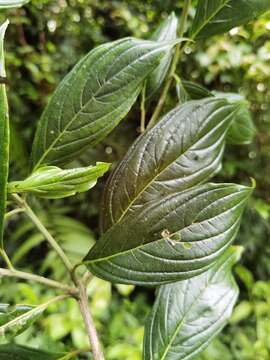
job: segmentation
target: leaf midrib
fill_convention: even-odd
[[[147,183],[143,188],[134,198],[129,204],[118,219],[115,222],[111,215],[112,225],[110,226],[113,226],[120,222],[129,210],[133,204],[137,201],[147,188],[165,171],[176,161],[188,151],[189,151],[191,147],[195,145],[197,141],[202,140],[196,138],[187,148],[172,161],[166,166],[159,171],[161,172],[158,173],[149,181]],[[226,121],[228,117],[231,117],[234,113],[234,112],[238,111],[238,107],[224,119],[222,123]],[[216,126],[211,129],[212,130],[213,130],[221,125],[219,122]],[[222,108],[218,108],[215,112],[219,112]],[[109,214],[112,215],[112,209]],[[228,105],[230,104],[226,104],[226,106]],[[111,198],[110,201],[111,203]]]
[[[186,313],[183,317],[179,324],[176,328],[170,341],[164,351],[163,354],[162,358],[159,360],[165,360],[165,358],[168,353],[169,352],[176,337],[184,323],[188,314],[192,308],[198,300],[203,293],[204,293],[211,282],[215,277],[217,274],[217,273],[213,271],[211,274],[210,278],[207,280],[206,284],[202,290],[201,289],[200,293],[192,303],[188,309],[187,309]],[[219,267],[218,272],[225,266],[226,266],[226,263],[230,260],[231,256]]]
[[[193,33],[192,38],[193,40],[209,22],[217,15],[219,11],[223,9],[229,2],[231,0],[227,0],[224,4],[222,4],[217,8],[215,12],[212,13],[209,17],[204,20],[204,21],[194,34]]]
[[[34,168],[34,170],[38,168],[43,161],[47,156],[49,152],[53,149],[54,145],[58,142],[67,130],[84,110],[92,100],[98,96],[98,95],[110,81],[117,76],[123,71],[125,70],[132,65],[140,60],[144,59],[144,58],[149,56],[150,52],[152,54],[160,50],[159,46],[155,49],[149,52],[138,58],[137,58],[119,71],[118,73],[114,74],[111,78],[107,79],[106,80],[102,85],[95,93],[91,95],[91,97],[80,109],[76,114],[63,129],[43,154],[39,160],[36,164]],[[133,48],[127,49],[130,50],[134,50],[135,46]],[[109,52],[113,49],[111,48],[110,48],[108,52]],[[136,46],[138,45],[137,43]]]
[[[164,240],[164,238],[162,238],[146,243],[140,244],[137,246],[133,248],[122,251],[119,252],[112,255],[102,256],[104,257],[94,259],[92,260],[87,260],[83,262],[93,264],[106,261],[110,261],[110,260],[130,253],[140,249],[150,244],[156,243]],[[239,203],[228,209],[222,213],[217,214],[214,216],[204,220],[204,221],[212,219],[235,208],[241,208],[242,204],[246,203],[246,199],[242,199]],[[198,257],[200,258],[193,258],[192,261],[194,260],[201,259],[205,259],[213,255],[214,253],[213,253],[202,256]],[[231,229],[236,224],[239,219],[236,219],[234,223],[227,229]],[[186,243],[190,243],[190,241],[182,241],[179,243],[183,244]],[[191,225],[189,225],[179,230],[182,231],[190,226]],[[173,235],[179,232],[177,230],[177,232],[170,234]],[[215,253],[218,252],[220,249],[216,250],[215,249]],[[199,241],[203,241],[206,239],[201,239],[203,240],[199,240]],[[194,225],[195,223],[191,224]]]

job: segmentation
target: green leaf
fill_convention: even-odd
[[[235,115],[226,137],[226,142],[231,144],[240,145],[244,145],[252,143],[253,140],[256,133],[256,129],[252,119],[251,114],[248,108],[249,104],[247,100],[242,95],[235,93],[215,92],[217,91],[210,92],[204,87],[195,83],[187,81],[181,81],[180,78],[177,84],[177,90],[179,99],[181,103],[183,103],[191,99],[200,99],[212,96],[219,98],[224,98],[231,102],[235,102],[241,105]]]
[[[8,304],[0,304],[0,326],[1,326],[19,316],[33,309],[33,307],[32,306],[24,305],[18,305],[12,306]]]
[[[114,171],[105,189],[101,222],[101,227],[103,232],[120,221],[130,212],[157,197],[161,197],[170,193],[186,190],[211,178],[219,169],[224,146],[224,140],[227,130],[238,107],[237,103],[229,104],[227,100],[211,98],[195,101],[191,101],[177,107],[170,112],[152,128],[142,134],[132,146],[123,160]]]
[[[26,179],[22,181],[17,181],[9,183],[8,188],[8,193],[17,193],[30,192],[40,197],[54,199],[62,198],[74,195],[78,193],[87,191],[96,185],[98,178],[104,175],[104,173],[108,170],[111,164],[99,162],[96,166],[92,166],[63,170],[54,166],[41,167]]]
[[[255,19],[262,14],[270,9],[270,4],[269,0],[199,0],[194,20],[191,29],[191,38],[206,38],[212,35],[223,33],[228,31],[233,28],[247,23]]]
[[[232,265],[239,259],[239,248],[232,248],[226,251],[220,259],[209,270],[198,276],[191,279],[163,286],[160,287],[154,307],[148,318],[145,331],[144,348],[144,360],[189,360],[202,351],[206,347],[216,334],[220,332],[228,320],[231,314],[238,295],[238,288],[231,272]]]
[[[247,200],[252,192],[252,188],[233,184],[208,184],[196,186],[188,190],[158,198],[143,205],[139,206],[131,212],[120,222],[111,227],[99,240],[87,256],[86,261],[91,272],[100,277],[113,282],[129,283],[145,285],[155,285],[190,278],[203,272],[219,257],[232,242],[238,230],[242,213]]]
[[[210,178],[219,170],[226,132],[239,105],[223,99],[213,98],[188,102],[173,110],[151,129],[145,132],[135,143],[111,176],[105,191],[101,225],[104,234],[90,251],[85,260],[92,272],[101,277],[114,282],[141,284],[159,284],[195,276],[206,269],[232,241],[237,231],[244,204],[253,189],[229,184],[196,186]],[[208,218],[199,218],[205,205],[209,205],[207,214]],[[172,244],[176,237],[181,242]],[[198,224],[191,225],[198,219]],[[216,222],[213,228],[212,222]],[[194,231],[193,237],[190,231]]]
[[[2,311],[2,314],[0,313],[0,340],[9,340],[15,337],[23,332],[34,323],[47,308],[51,304],[62,299],[64,296],[59,296],[52,299],[43,304],[39,305],[35,307],[23,307],[19,306],[14,308],[6,306],[7,305],[2,305],[2,309],[0,308],[0,312]]]
[[[0,345],[0,360],[55,360],[60,359],[58,358],[64,355],[65,354],[55,354],[36,349],[34,349],[14,344],[6,344],[4,345]]]
[[[225,98],[229,101],[235,101],[242,102],[242,106],[240,106],[238,111],[235,115],[234,121],[232,123],[228,131],[226,139],[227,143],[239,145],[244,145],[252,143],[253,140],[256,133],[256,129],[252,119],[251,114],[248,108],[249,104],[247,100],[241,95],[233,93],[216,92],[212,92],[215,97]]]
[[[24,5],[30,1],[31,0],[0,0],[0,9],[3,9],[16,7],[20,7]]]
[[[183,103],[189,100],[198,100],[204,98],[213,96],[211,92],[203,86],[190,81],[180,80],[179,78],[179,80],[176,87],[177,93],[180,103]]]
[[[148,74],[156,68],[162,59],[177,42],[164,43],[126,38],[99,46],[86,55],[64,79],[53,95],[42,116],[36,134],[32,154],[32,161],[35,169],[45,165],[56,165],[68,163],[90,146],[94,146],[109,134],[127,114],[134,103]]]
[[[6,209],[7,187],[8,174],[9,166],[9,127],[8,106],[5,83],[4,85],[3,81],[0,85],[0,248],[3,248],[4,217]],[[5,68],[4,51],[4,38],[7,27],[9,23],[7,20],[0,28],[0,78],[4,79],[6,76]]]
[[[148,76],[146,86],[146,99],[151,98],[156,91],[160,88],[167,75],[171,62],[173,55],[173,50],[170,50],[164,57],[157,68]],[[156,30],[152,36],[151,39],[155,41],[166,42],[164,41],[176,40],[177,36],[178,19],[173,12],[171,15],[164,20]]]

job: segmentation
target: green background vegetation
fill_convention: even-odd
[[[252,24],[232,30],[228,34],[213,37],[187,48],[181,59],[179,66],[186,79],[203,84],[209,89],[230,92],[239,92],[248,98],[257,130],[254,142],[247,146],[227,146],[222,170],[217,179],[229,182],[248,183],[253,176],[257,183],[257,189],[243,218],[241,229],[236,242],[246,247],[241,262],[236,268],[237,279],[241,290],[239,300],[229,324],[222,333],[197,360],[219,360],[222,355],[222,360],[268,360],[270,356],[270,196],[270,85],[270,13]],[[8,93],[10,104],[12,136],[11,149],[11,180],[14,176],[23,178],[27,171],[28,158],[37,121],[52,92],[63,77],[81,57],[96,45],[130,35],[142,38],[148,38],[161,20],[174,10],[179,15],[182,3],[171,0],[142,1],[98,0],[32,0],[30,4],[20,9],[9,10],[0,14],[1,23],[7,15],[11,22],[6,39],[6,59],[8,75]],[[122,286],[114,286],[96,278],[89,287],[91,306],[101,337],[106,349],[106,360],[139,360],[141,355],[144,321],[154,299],[154,290]],[[73,198],[51,202],[42,200],[42,205],[32,198],[42,219],[74,261],[87,252],[98,233],[98,215],[100,198],[104,183],[104,178],[93,191]],[[75,347],[87,347],[87,341],[77,304],[70,300],[59,305],[53,305],[39,322],[17,338],[16,342],[57,351],[69,350]],[[8,252],[17,268],[48,274],[61,281],[65,274],[53,252],[48,249],[42,237],[25,217],[19,214],[10,220],[7,235]],[[107,161],[115,163],[120,160],[138,134],[140,114],[138,103],[128,117],[102,144],[84,154],[79,163],[85,165],[98,161]],[[1,279],[0,302],[9,302],[38,304],[47,300],[51,294],[38,285],[19,283],[19,287],[10,280]],[[171,99],[176,98],[176,91],[171,90]],[[54,312],[53,306],[57,306],[58,312]],[[149,115],[154,102],[148,109]]]

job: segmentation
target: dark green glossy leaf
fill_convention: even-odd
[[[126,38],[99,46],[93,50],[77,64],[73,70],[65,77],[52,97],[40,120],[33,147],[32,160],[35,169],[44,165],[53,165],[64,164],[71,161],[88,147],[96,144],[109,134],[128,112],[135,101],[143,85],[145,79],[151,71],[153,71],[165,55],[170,51],[174,44],[139,40],[131,38]]]
[[[0,0],[0,9],[3,9],[16,7],[20,7],[24,5],[30,1],[31,0]]]
[[[63,170],[54,166],[41,167],[33,173],[26,179],[22,181],[16,181],[8,184],[8,189],[9,193],[17,193],[30,192],[40,197],[54,199],[62,198],[74,195],[78,193],[87,191],[96,185],[98,178],[104,175],[105,172],[109,170],[110,164],[101,162],[93,166]]]
[[[65,354],[55,354],[36,349],[34,349],[14,344],[6,344],[4,345],[0,345],[0,360],[56,360]]]
[[[191,30],[191,38],[205,38],[209,36],[226,32],[233,28],[247,23],[255,19],[262,14],[270,9],[270,0],[199,0],[198,3],[196,13]]]
[[[4,221],[4,217],[6,209],[7,185],[8,176],[9,160],[9,127],[8,106],[6,92],[6,88],[4,83],[0,83],[0,247],[3,248],[3,239]],[[6,78],[4,55],[4,38],[6,30],[8,25],[8,20],[0,26],[0,78]]]
[[[171,62],[173,54],[173,50],[170,50],[164,57],[157,68],[148,76],[146,86],[146,99],[151,98],[156,91],[160,88],[168,72]],[[169,17],[164,20],[156,30],[152,36],[151,39],[155,41],[159,41],[162,42],[166,41],[175,40],[177,36],[178,19],[173,12]]]
[[[252,119],[250,111],[248,110],[249,104],[247,100],[241,95],[235,93],[215,92],[210,92],[204,87],[195,83],[187,81],[180,81],[177,85],[177,90],[179,99],[181,103],[183,103],[191,99],[201,99],[206,97],[213,96],[220,98],[224,98],[231,102],[237,102],[242,105],[239,106],[239,110],[235,113],[234,118],[226,136],[226,142],[229,143],[239,145],[250,144],[253,140],[256,133],[256,129]]]
[[[198,276],[191,279],[163,286],[160,287],[154,307],[149,316],[146,326],[144,344],[144,360],[188,360],[193,358],[204,349],[216,334],[220,332],[228,320],[231,314],[238,295],[238,288],[231,272],[232,265],[238,260],[240,249],[232,247],[226,251],[220,259],[209,270]]]
[[[224,146],[224,139],[235,112],[238,108],[238,104],[234,103],[229,104],[227,100],[212,98],[188,102],[174,109],[160,120],[157,125],[140,136],[130,149],[125,157],[112,174],[105,190],[101,223],[103,233],[113,225],[121,221],[127,214],[150,200],[178,191],[183,191],[203,182],[212,177],[219,169]]]
[[[87,257],[90,270],[95,274],[110,281],[146,285],[155,285],[192,277],[206,270],[232,242],[238,230],[242,213],[247,200],[252,192],[252,188],[233,184],[208,184],[196,186],[188,190],[158,198],[134,209],[120,222],[111,227],[99,240]]]

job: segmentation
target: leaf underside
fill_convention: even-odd
[[[221,331],[231,314],[238,295],[238,288],[232,275],[231,271],[232,265],[236,262],[239,257],[239,249],[230,247],[211,268],[202,274],[194,278],[171,284],[161,286],[158,292],[154,307],[149,316],[146,325],[144,343],[144,360],[187,360],[191,359],[205,348],[216,334]]]

